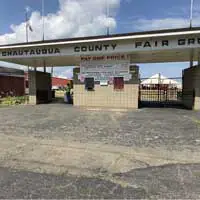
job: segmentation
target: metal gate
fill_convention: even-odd
[[[162,77],[159,74],[157,79],[157,77],[153,77],[148,79],[142,79],[140,80],[139,101],[139,105],[143,107],[146,106],[150,107],[153,106],[159,107],[164,106],[170,106],[168,107],[175,106],[181,106],[182,104],[182,79],[181,77],[175,78],[170,78],[170,79]]]

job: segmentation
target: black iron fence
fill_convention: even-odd
[[[167,104],[174,103],[181,103],[182,101],[182,79],[181,77],[175,78],[166,78],[158,77],[160,78],[155,77],[157,78],[141,79],[140,82],[140,86],[139,101],[142,103],[146,102],[147,103],[163,103]]]

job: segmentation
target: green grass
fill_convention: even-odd
[[[14,105],[24,104],[28,102],[28,96],[21,96],[13,97],[10,96],[0,99],[0,106],[3,107],[7,106]]]

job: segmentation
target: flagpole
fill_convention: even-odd
[[[193,8],[194,0],[191,0],[190,14],[190,30],[192,28],[193,14]],[[190,60],[190,67],[194,66],[193,65],[193,51],[191,51]]]
[[[44,42],[44,36],[45,38],[44,31],[44,0],[42,0],[42,39]]]
[[[192,28],[192,24],[193,16],[193,8],[194,0],[191,0],[190,14],[190,28]]]
[[[106,15],[108,21],[109,15],[109,9],[108,0],[106,0]],[[109,34],[109,23],[107,26],[107,37]]]
[[[43,42],[45,38],[44,27],[44,0],[42,0],[42,40]],[[46,73],[46,62],[44,58],[43,63],[44,72]]]
[[[25,22],[26,30],[26,41],[28,44],[28,7],[26,7],[25,10],[25,16],[26,24]],[[29,72],[29,65],[27,66],[28,70],[28,74]]]
[[[25,16],[26,24],[26,41],[28,44],[28,8],[26,8]]]

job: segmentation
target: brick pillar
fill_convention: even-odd
[[[132,88],[128,93],[127,97],[129,98],[128,103],[128,107],[136,109],[138,109],[139,105],[139,66],[135,65],[131,65],[129,68],[130,71],[129,71],[132,77],[131,80],[130,80],[125,84],[128,84]]]
[[[36,78],[36,73],[38,72],[34,71],[30,71],[28,72],[29,88],[29,104],[37,105],[35,104],[37,104],[36,89],[37,91]]]

